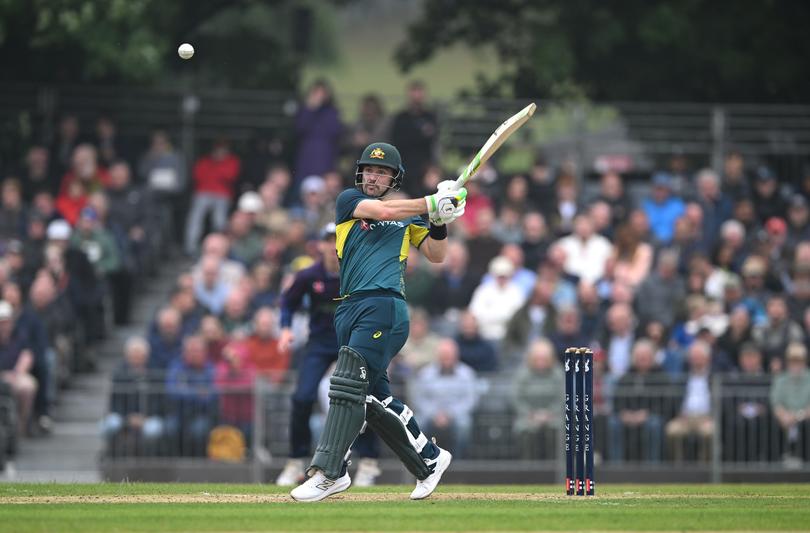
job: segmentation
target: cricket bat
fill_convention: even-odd
[[[502,123],[494,132],[456,180],[456,184],[459,188],[464,186],[468,180],[474,176],[482,165],[492,156],[509,137],[531,118],[537,107],[535,103],[531,103],[514,115]]]

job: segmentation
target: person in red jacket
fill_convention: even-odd
[[[197,251],[206,216],[211,212],[213,217],[212,223],[214,231],[222,231],[226,225],[229,205],[233,197],[236,180],[240,172],[241,163],[238,157],[231,152],[228,142],[224,138],[215,142],[210,153],[200,158],[194,165],[193,172],[194,193],[186,227],[185,250],[190,255],[194,255]]]

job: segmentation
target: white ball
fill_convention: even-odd
[[[178,50],[178,54],[182,59],[188,59],[192,57],[194,53],[194,49],[192,45],[188,43],[184,43],[179,46]]]

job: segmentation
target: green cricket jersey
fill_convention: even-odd
[[[385,221],[365,220],[353,218],[353,212],[360,201],[367,199],[377,200],[357,189],[345,189],[338,197],[336,203],[336,248],[340,264],[340,295],[345,296],[363,291],[388,290],[404,295],[404,275],[410,244],[419,247],[428,235],[427,224],[418,216],[399,221]]]

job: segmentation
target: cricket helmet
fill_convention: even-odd
[[[391,168],[395,173],[389,190],[398,191],[401,187],[405,172],[398,149],[394,146],[388,143],[380,142],[376,142],[367,146],[363,151],[360,158],[356,163],[355,182],[355,186],[362,187],[362,168],[367,165],[373,165]]]

